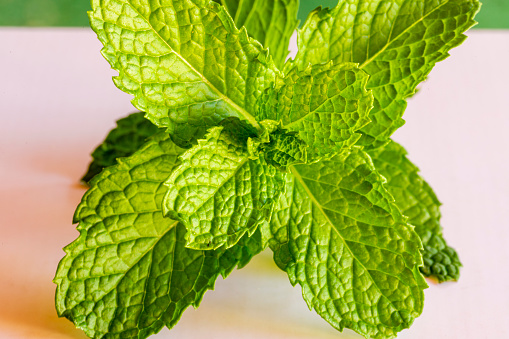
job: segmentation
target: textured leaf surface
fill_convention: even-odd
[[[246,27],[248,34],[268,48],[278,68],[282,68],[288,54],[289,41],[298,24],[297,15],[299,4],[299,0],[214,0],[224,5],[228,10],[234,20],[236,27]]]
[[[298,44],[299,50],[294,63],[301,68],[307,67],[308,63],[316,64],[332,60],[336,63],[355,62],[370,75],[367,89],[372,89],[375,100],[370,115],[372,122],[362,129],[363,136],[359,143],[363,145],[377,147],[387,142],[391,134],[405,122],[401,118],[406,107],[405,99],[414,93],[418,84],[423,81],[436,63],[446,58],[450,49],[462,43],[465,37],[462,33],[475,24],[474,17],[480,6],[478,0],[427,0],[417,1],[395,0],[341,0],[335,9],[317,9],[311,13],[298,35]]]
[[[117,127],[111,130],[104,141],[93,151],[92,156],[93,160],[89,166],[87,173],[82,178],[82,182],[88,182],[96,175],[101,172],[103,168],[110,166],[115,165],[117,158],[129,156],[139,149],[145,142],[148,137],[152,136],[158,132],[158,128],[144,117],[144,113],[139,112],[130,114],[130,115],[117,121]]]
[[[415,231],[420,237],[424,247],[423,258],[424,266],[420,269],[424,275],[434,277],[440,282],[459,279],[459,270],[461,266],[457,253],[453,248],[449,247],[443,237],[440,222],[440,203],[431,188],[419,174],[419,169],[406,158],[407,153],[402,146],[393,141],[382,148],[369,152],[373,159],[376,169],[389,181],[384,185],[394,198],[396,204],[405,216],[409,217],[408,222],[415,226]]]
[[[255,136],[247,138],[247,147],[250,158],[256,159],[263,155],[264,160],[270,165],[274,166],[282,171],[286,171],[289,165],[307,163],[313,159],[315,162],[315,154],[311,152],[309,146],[296,135],[296,132],[290,132],[284,129],[280,121],[269,120],[260,121],[263,131]]]
[[[273,86],[267,89],[261,98],[257,118],[282,121],[284,128],[298,133],[299,137],[315,150],[319,155],[325,155],[350,148],[361,137],[356,131],[369,122],[368,114],[373,102],[372,94],[366,90],[368,75],[354,64],[333,65],[332,63],[309,66],[304,70],[300,71],[296,68],[291,69],[288,73]]]
[[[307,144],[301,140],[293,133],[288,133],[282,130],[273,132],[270,136],[270,141],[267,143],[262,145],[261,149],[267,162],[271,165],[284,171],[290,166],[296,164],[303,164],[308,163],[309,159],[308,150],[309,148]]]
[[[164,201],[164,212],[171,217],[182,221],[188,231],[186,237],[188,247],[198,249],[214,249],[222,246],[231,247],[247,232],[251,233],[255,231],[258,225],[270,217],[274,200],[279,196],[280,175],[275,168],[266,164],[261,156],[255,160],[250,159],[244,141],[239,141],[223,127],[215,127],[210,130],[205,139],[198,140],[198,144],[181,155],[181,164],[174,171],[165,183],[169,188]]]
[[[246,237],[229,250],[201,251],[192,250],[185,247],[185,228],[176,221],[163,217],[161,206],[167,188],[163,184],[183,150],[177,147],[164,134],[158,134],[131,157],[119,160],[119,165],[109,167],[91,181],[91,187],[78,207],[74,218],[81,236],[65,248],[66,255],[60,263],[54,280],[57,285],[56,304],[58,314],[71,320],[89,336],[95,338],[144,338],[159,331],[164,325],[171,327],[178,321],[183,311],[190,305],[197,306],[206,290],[213,288],[215,281],[219,274],[228,275],[236,265],[245,265],[253,255],[260,251],[259,232],[251,238]]]
[[[227,117],[237,117],[257,125],[252,115],[257,111],[257,99],[264,88],[274,81],[276,68],[267,51],[263,49],[260,43],[248,37],[245,29],[238,30],[224,7],[207,0],[174,0],[159,2],[116,0],[92,0],[92,10],[89,14],[92,26],[104,46],[102,53],[119,75],[113,79],[120,89],[134,96],[133,105],[146,113],[148,118],[160,127],[165,127],[179,145],[188,146],[190,141],[203,135],[207,128],[214,126]]]
[[[393,199],[382,186],[383,179],[375,170],[370,158],[363,151],[355,150],[349,154],[335,157],[329,161],[323,161],[309,165],[295,165],[287,175],[286,193],[281,197],[269,226],[263,230],[264,241],[268,241],[275,254],[275,262],[288,273],[292,283],[302,285],[304,300],[336,329],[350,328],[367,337],[380,338],[391,338],[404,328],[408,328],[423,309],[423,288],[427,287],[417,265],[421,265],[420,240],[393,203]]]

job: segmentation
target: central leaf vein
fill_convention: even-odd
[[[205,84],[206,84],[215,92],[229,105],[242,116],[254,127],[258,130],[261,130],[261,126],[260,126],[255,118],[248,112],[244,109],[239,106],[229,98],[220,91],[202,74],[198,71],[181,55],[172,49],[168,42],[164,39],[162,37],[159,33],[145,17],[134,7],[130,1],[128,2],[130,6],[147,24],[151,29],[152,32],[157,35],[158,38],[183,62],[196,74],[200,77]],[[179,37],[180,35],[180,27],[181,26],[177,25],[179,29]]]

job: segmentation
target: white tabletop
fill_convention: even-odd
[[[114,87],[111,78],[114,73],[99,53],[100,43],[89,29],[4,29],[0,30],[0,101],[1,105],[0,142],[0,338],[86,338],[68,320],[57,318],[53,302],[55,285],[51,282],[58,262],[63,255],[62,247],[73,240],[78,234],[71,222],[72,214],[85,189],[77,183],[90,161],[89,154],[119,118],[134,110],[130,103],[130,97]],[[509,338],[509,193],[509,31],[472,31],[464,45],[452,51],[451,57],[437,66],[416,96],[410,100],[405,117],[408,123],[395,134],[395,139],[403,144],[443,203],[442,222],[447,240],[457,249],[464,265],[459,282],[431,286],[426,291],[425,310],[410,329],[403,331],[397,338],[425,339],[496,339]],[[313,312],[309,312],[298,287],[292,288],[285,274],[273,266],[270,251],[257,256],[246,268],[235,272],[226,280],[218,279],[215,291],[207,292],[199,309],[186,311],[180,323],[170,332],[166,329],[152,338],[361,338],[349,330],[340,335]]]

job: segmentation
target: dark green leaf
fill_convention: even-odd
[[[459,279],[459,270],[461,266],[457,253],[453,248],[449,247],[443,237],[440,222],[440,203],[432,189],[419,174],[419,169],[406,158],[407,153],[402,146],[393,141],[382,148],[369,152],[372,157],[377,170],[389,181],[384,185],[395,199],[396,204],[405,216],[409,217],[408,222],[415,226],[415,230],[422,240],[424,248],[423,256],[424,266],[420,268],[423,275],[432,277],[441,282]]]
[[[144,117],[144,113],[138,112],[129,115],[117,121],[117,127],[111,130],[104,141],[93,151],[92,156],[93,160],[90,164],[87,173],[83,176],[82,181],[87,183],[96,175],[101,172],[103,168],[110,166],[115,165],[117,158],[129,156],[139,149],[145,142],[147,138],[157,133],[158,128]]]
[[[213,0],[224,5],[234,20],[235,24],[238,28],[244,26],[249,35],[264,45],[269,51],[274,60],[277,67],[282,68],[288,54],[288,48],[290,39],[298,25],[297,15],[299,4],[299,0]]]

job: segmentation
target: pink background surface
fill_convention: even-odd
[[[57,318],[53,303],[55,285],[51,282],[58,262],[64,254],[61,248],[73,240],[78,234],[71,222],[73,212],[85,190],[78,182],[89,162],[89,154],[113,126],[115,120],[133,111],[129,97],[115,88],[111,80],[114,73],[99,53],[100,44],[89,29],[0,29],[0,101],[2,105],[0,138],[0,338],[86,338],[69,321]],[[423,339],[428,338],[509,338],[507,319],[509,312],[509,180],[508,141],[509,121],[509,31],[474,31],[464,45],[452,51],[452,57],[437,66],[416,96],[410,100],[405,118],[408,123],[394,135],[406,148],[443,203],[443,224],[448,242],[457,249],[464,265],[460,282],[431,286],[426,291],[426,303],[424,313],[409,330],[402,332],[397,338]],[[300,287],[292,288],[286,276],[271,263],[271,253],[263,253],[244,269],[233,273],[226,281],[219,279],[215,291],[207,293],[199,310],[188,310],[179,324],[170,332],[164,330],[153,338],[314,338],[361,338],[350,331],[340,335],[307,308],[300,295]]]

